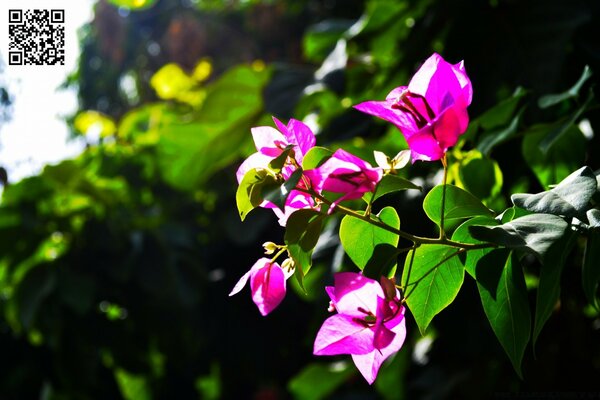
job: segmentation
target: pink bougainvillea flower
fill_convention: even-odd
[[[330,210],[342,201],[360,198],[364,193],[373,191],[375,187],[382,177],[382,169],[373,167],[367,162],[349,153],[342,149],[338,149],[333,155],[318,168],[311,170],[305,171],[305,175],[310,179],[314,189],[319,192],[326,191],[337,193],[343,193],[344,195],[335,201],[332,208]]]
[[[257,306],[261,314],[265,316],[275,309],[281,302],[285,296],[286,292],[286,275],[282,268],[276,263],[271,263],[269,259],[263,257],[256,262],[247,273],[243,275],[228,296],[232,296],[241,291],[249,279],[253,301]]]
[[[387,286],[385,292],[379,282],[368,278],[358,273],[345,272],[334,275],[334,287],[326,287],[326,291],[331,299],[331,306],[338,312],[326,320],[320,329],[315,340],[313,354],[318,355],[329,355],[350,354],[356,366],[369,384],[373,383],[381,365],[388,357],[400,350],[406,338],[406,331],[404,315],[405,309],[400,303],[398,291],[392,287],[391,297]]]
[[[472,86],[465,70],[463,61],[454,65],[447,62],[438,54],[433,53],[425,62],[412,78],[408,86],[398,87],[390,92],[385,101],[369,101],[356,105],[355,108],[361,111],[388,121],[396,125],[404,135],[411,151],[413,162],[417,160],[431,161],[441,159],[449,147],[455,145],[460,135],[466,131],[469,120],[467,109],[472,100]]]
[[[288,146],[292,145],[295,163],[300,166],[305,154],[315,145],[316,139],[309,127],[300,121],[294,119],[290,119],[287,126],[277,119],[273,117],[277,129],[269,126],[256,127],[251,130],[257,152],[248,157],[239,167],[236,174],[237,179],[239,184],[246,173],[252,169],[267,169],[270,162],[280,155]],[[275,204],[265,201],[260,206],[264,208],[271,208],[278,217],[280,225],[285,226],[288,217],[295,211],[302,208],[311,208],[315,206],[312,198],[308,194],[292,189],[283,210],[279,209]],[[288,179],[298,167],[292,163],[287,163],[281,171],[284,179]]]

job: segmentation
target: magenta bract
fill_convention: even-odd
[[[333,203],[333,207],[344,200],[348,200],[360,198],[364,193],[373,191],[377,184],[382,179],[382,172],[381,168],[374,168],[367,162],[339,148],[329,159],[316,169],[305,171],[305,175],[310,179],[314,189],[318,192],[327,191],[337,193],[343,193],[344,195]]]
[[[233,288],[229,295],[232,296],[241,291],[249,279],[253,301],[257,306],[261,314],[265,316],[275,309],[281,302],[285,296],[286,292],[286,279],[283,269],[276,263],[271,263],[269,259],[263,257],[256,262],[247,273],[243,275]]]
[[[334,281],[334,287],[326,287],[326,291],[331,299],[331,304],[338,313],[330,317],[324,322],[316,337],[313,351],[315,355],[327,355],[350,354],[356,366],[369,384],[373,383],[383,361],[402,348],[406,335],[404,314],[405,310],[399,300],[399,294],[396,289],[396,297],[391,300],[386,300],[386,296],[379,282],[357,273],[345,272],[335,274]]]
[[[368,101],[354,106],[358,110],[383,119],[395,124],[403,134],[410,148],[413,161],[420,160],[431,161],[441,159],[444,155],[448,148],[456,144],[459,136],[466,131],[469,120],[467,109],[472,100],[472,87],[462,62],[453,65],[447,62],[438,54],[434,53],[425,62],[412,78],[408,86],[401,86],[391,91],[385,101]]]
[[[294,158],[297,165],[301,165],[304,155],[315,145],[316,139],[310,128],[300,121],[294,119],[290,119],[287,126],[273,116],[274,123],[279,130],[268,126],[264,126],[252,128],[252,135],[257,151],[248,157],[240,166],[237,171],[236,176],[239,184],[247,172],[253,169],[266,169],[271,161],[280,155],[287,146],[293,145]],[[285,226],[288,216],[298,209],[315,207],[311,196],[298,191],[292,191],[288,197],[284,209],[280,210],[275,204],[265,201],[260,206],[264,208],[271,208],[279,218],[280,225]],[[286,165],[282,170],[283,179],[288,179],[297,168],[292,165]]]

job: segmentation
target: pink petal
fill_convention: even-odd
[[[267,156],[258,152],[251,155],[241,164],[236,173],[236,177],[239,184],[241,182],[245,174],[252,169],[257,168],[267,168],[269,163],[273,160],[274,157]]]
[[[428,126],[412,137],[407,141],[411,151],[413,163],[417,160],[432,161],[441,159],[444,154],[444,149],[441,148],[438,142],[431,132],[431,126]]]
[[[285,296],[286,292],[286,284],[285,275],[280,266],[276,263],[270,264],[268,259],[264,258],[260,260],[267,260],[265,266],[251,274],[250,284],[252,293],[252,297],[260,312],[264,317],[279,305]]]
[[[316,143],[316,139],[314,134],[309,127],[302,122],[294,119],[290,119],[287,126],[288,130],[286,136],[291,143],[297,144],[300,150],[299,154],[296,154],[296,158],[299,163],[301,163],[304,156]]]
[[[466,73],[464,65],[464,61],[462,61],[453,65],[452,68],[459,82],[459,84],[462,89],[462,97],[458,103],[463,107],[467,107],[472,101],[472,97],[473,93],[472,86],[471,82]]]
[[[446,62],[439,54],[435,53],[428,58],[412,78],[408,86],[411,92],[425,97],[436,115],[437,115],[450,104],[454,104],[457,98],[463,98],[463,90],[457,78],[452,65]]]
[[[358,273],[348,272],[336,273],[333,280],[335,284],[334,289],[335,299],[332,298],[339,313],[346,314],[362,318],[366,315],[363,311],[359,311],[359,308],[376,316],[377,308],[377,297],[384,297],[383,291],[377,281],[366,277]]]
[[[367,114],[375,116],[385,120],[397,126],[404,135],[407,138],[413,135],[419,129],[412,115],[392,108],[392,107],[397,101],[392,99],[384,101],[367,101],[354,106],[354,108]],[[388,99],[393,93],[397,93],[399,88],[395,88],[388,96]]]
[[[443,111],[433,126],[435,130],[435,135],[439,143],[439,146],[445,151],[450,147],[455,145],[460,135],[465,132],[469,121],[469,117],[465,108],[454,106]]]
[[[263,154],[272,158],[276,157],[282,153],[282,149],[288,145],[288,142],[282,133],[271,127],[267,126],[253,127],[251,130],[255,145],[258,151]]]
[[[365,354],[373,351],[373,347],[374,333],[372,328],[364,325],[356,321],[355,317],[343,314],[337,314],[328,318],[323,324],[319,331],[315,340],[313,354],[318,355],[357,354]]]
[[[372,384],[376,378],[381,365],[386,359],[401,349],[406,337],[406,332],[404,316],[403,311],[395,318],[399,321],[391,331],[396,334],[389,345],[379,350],[375,350],[369,353],[360,355],[356,354],[352,354],[352,358],[357,368],[370,385]]]
[[[229,296],[232,296],[240,292],[246,284],[249,277],[252,271],[248,271],[241,277],[232,290],[229,294]]]
[[[236,284],[228,296],[232,296],[240,292],[246,284],[248,279],[252,273],[263,267],[268,264],[270,260],[264,257],[262,257],[254,263],[250,270],[243,275]]]

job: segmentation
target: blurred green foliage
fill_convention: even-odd
[[[235,209],[235,163],[253,151],[249,127],[271,124],[270,117],[306,119],[316,126],[319,144],[346,149],[373,162],[373,148],[392,156],[406,147],[396,130],[355,111],[350,106],[366,99],[382,99],[394,87],[405,84],[418,65],[435,50],[456,63],[463,58],[474,87],[470,129],[450,154],[449,182],[476,195],[497,212],[508,206],[511,192],[543,192],[583,165],[598,169],[599,129],[598,104],[594,96],[600,65],[600,5],[586,1],[437,0],[299,1],[99,1],[95,6],[95,19],[81,32],[83,49],[78,70],[69,79],[79,89],[80,111],[72,120],[73,134],[86,135],[89,145],[79,157],[46,167],[42,174],[5,186],[0,209],[0,398],[66,399],[256,398],[338,399],[480,398],[507,391],[596,391],[600,362],[599,313],[587,304],[597,302],[597,231],[584,240],[571,246],[561,278],[562,290],[534,347],[524,348],[523,381],[516,375],[483,314],[476,283],[467,276],[458,297],[431,324],[424,340],[413,318],[408,321],[409,336],[405,348],[384,366],[374,387],[368,387],[342,359],[315,359],[311,354],[313,338],[328,308],[321,282],[331,282],[331,272],[344,264],[337,233],[339,222],[320,227],[327,239],[310,247],[314,264],[304,283],[309,294],[289,295],[277,311],[263,320],[248,297],[227,298],[228,291],[261,253],[260,242],[284,239],[273,214],[255,210],[242,225]],[[420,207],[425,193],[432,187],[440,165],[418,163],[402,170],[402,177],[420,178],[425,191],[393,192],[377,200],[375,212],[393,206],[407,231],[430,235],[434,230]],[[540,265],[532,258],[523,272],[526,277],[541,278]],[[534,292],[529,292],[523,303],[535,304]],[[585,259],[583,272],[571,260]],[[430,316],[422,316],[419,326],[430,324]],[[590,279],[581,292],[582,273]],[[502,270],[507,274],[521,273],[513,268]]]

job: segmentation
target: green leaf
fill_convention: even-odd
[[[510,98],[505,99],[485,112],[475,120],[481,125],[483,129],[488,130],[494,129],[506,125],[511,120],[520,101],[527,93],[523,88],[517,87],[515,91]]]
[[[565,119],[556,122],[552,130],[543,138],[539,144],[540,150],[545,154],[559,138],[568,132],[576,123],[579,118],[588,108],[594,97],[593,92],[591,89],[584,103],[569,116]]]
[[[480,259],[476,268],[476,278],[483,308],[493,330],[512,363],[517,374],[522,378],[521,363],[525,349],[530,338],[531,318],[524,277],[515,255],[504,249],[496,249]]]
[[[470,226],[468,231],[476,238],[510,248],[517,249],[523,249],[532,252],[542,261],[551,245],[562,237],[568,225],[562,218],[549,214],[529,214],[497,226]]]
[[[552,106],[569,99],[577,97],[581,88],[589,79],[592,75],[590,68],[586,65],[584,69],[582,74],[578,80],[571,88],[564,92],[559,94],[554,94],[542,96],[538,101],[538,106],[543,109]]]
[[[584,256],[584,260],[582,270],[582,282],[583,290],[590,304],[600,311],[600,301],[597,295],[598,288],[600,281],[600,231],[594,230],[589,232],[589,235],[587,239]]]
[[[291,214],[287,221],[284,242],[288,247],[288,251],[295,263],[296,267],[295,276],[302,289],[304,289],[303,283],[303,279],[310,269],[312,265],[312,252],[318,241],[326,215],[322,214],[315,210],[309,209],[302,209]]]
[[[580,130],[577,126],[573,126],[553,143],[551,146],[544,154],[540,148],[540,143],[556,126],[552,124],[535,125],[524,133],[525,137],[522,143],[522,154],[527,163],[543,186],[547,188],[552,184],[559,182],[565,178],[573,171],[580,167],[583,163],[585,158],[587,142]]]
[[[381,276],[384,276],[390,278],[394,276],[396,271],[398,252],[397,247],[386,243],[380,243],[375,246],[372,256],[367,262],[363,270],[363,275],[372,279],[379,280]]]
[[[460,243],[479,244],[485,243],[485,242],[475,238],[470,234],[469,227],[474,225],[487,226],[494,226],[499,225],[499,222],[495,219],[483,216],[477,216],[462,223],[454,232],[452,236],[452,240]],[[474,278],[475,276],[475,268],[479,259],[494,249],[491,246],[490,248],[474,249],[459,255],[459,260],[469,274]]]
[[[537,293],[534,325],[532,341],[534,348],[538,337],[544,325],[553,312],[560,295],[560,280],[563,268],[565,264],[566,258],[570,253],[575,243],[573,233],[569,232],[551,246],[542,262]]]
[[[317,168],[321,165],[331,157],[333,153],[331,150],[322,147],[316,146],[308,151],[305,155],[302,161],[302,167],[304,170],[308,170]]]
[[[474,155],[460,162],[459,175],[462,186],[476,197],[480,199],[486,199],[491,198],[499,194],[503,184],[503,177],[502,172],[496,161],[491,159],[482,157],[476,150]]]
[[[280,185],[275,185],[275,187],[267,186],[263,189],[264,195],[264,199],[273,203],[283,211],[287,199],[291,191],[295,188],[299,181],[302,176],[302,170],[298,169],[286,180]]]
[[[295,400],[318,400],[327,398],[331,394],[352,375],[356,372],[353,366],[348,363],[334,363],[330,364],[316,363],[311,363],[304,368],[301,372],[290,380],[288,384],[288,389],[293,395]]]
[[[42,304],[56,289],[56,272],[47,264],[43,264],[28,272],[16,288],[14,294],[17,306],[19,321],[25,330],[27,331],[34,327],[38,312]]]
[[[508,126],[493,130],[482,135],[477,146],[477,149],[488,157],[494,147],[506,141],[516,135],[524,109],[520,109],[522,110],[513,118]]]
[[[252,169],[245,174],[237,189],[236,196],[236,202],[239,214],[242,221],[246,218],[247,214],[262,203],[264,199],[263,196],[262,191],[265,186],[271,186],[276,184],[276,178],[264,169]]]
[[[571,174],[551,190],[535,194],[515,194],[511,196],[512,203],[517,206],[532,212],[539,213],[546,213],[556,215],[561,215],[567,217],[577,217],[583,220],[586,210],[590,208],[590,200],[597,190],[597,185],[596,178],[592,170],[588,167],[583,167]]]
[[[468,192],[453,185],[446,185],[445,214],[444,220],[458,219],[472,217],[480,215],[487,216],[492,216],[493,212],[483,205],[480,200]],[[437,224],[440,225],[443,185],[438,185],[431,190],[424,199],[423,206],[425,212],[430,219]]]
[[[464,278],[464,269],[457,257],[459,250],[453,247],[434,244],[425,244],[408,253],[403,270],[402,280],[405,291],[406,302],[423,336],[432,319],[442,310],[452,303],[461,288]]]
[[[414,189],[421,190],[423,188],[406,179],[396,175],[388,174],[383,177],[377,186],[375,193],[371,201],[374,201],[383,196],[387,194],[400,191],[410,189]]]
[[[281,154],[272,160],[269,164],[269,169],[273,171],[273,172],[277,174],[280,173],[284,166],[293,149],[294,145],[288,145],[287,147],[283,149]]]
[[[149,383],[144,375],[138,375],[130,373],[121,368],[117,368],[114,373],[118,385],[124,400],[149,400],[152,398]]]
[[[341,242],[345,251],[353,262],[354,262],[362,271],[373,256],[376,246],[382,244],[387,244],[396,247],[398,243],[399,237],[394,233],[352,216],[347,215],[342,220],[339,232]],[[399,229],[400,225],[400,220],[395,209],[391,207],[384,207],[378,215],[380,221],[394,228]]]

